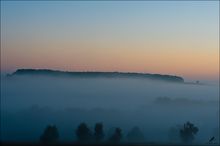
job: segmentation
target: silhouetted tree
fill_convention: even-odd
[[[104,138],[103,125],[102,123],[96,123],[95,128],[94,127],[95,133],[94,134],[96,142],[99,142]]]
[[[85,123],[81,123],[78,127],[76,131],[76,135],[79,141],[82,142],[88,142],[92,139],[92,135],[90,130]]]
[[[122,130],[119,128],[115,128],[115,130],[113,134],[110,138],[110,140],[109,138],[110,142],[115,142],[116,143],[120,142],[120,141],[122,138]]]
[[[140,129],[136,126],[137,127],[134,127],[130,130],[132,131],[129,131],[127,135],[127,139],[131,142],[135,142],[136,143],[145,141],[144,140],[144,136]]]
[[[40,138],[40,141],[44,143],[56,143],[58,141],[59,137],[59,135],[57,127],[54,125],[48,125],[45,129],[43,133]]]
[[[181,140],[185,143],[191,143],[194,139],[194,135],[196,135],[199,130],[198,128],[194,126],[195,125],[189,122],[187,122],[187,124],[186,122],[180,130],[180,136]]]

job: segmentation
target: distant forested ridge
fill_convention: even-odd
[[[151,74],[147,73],[143,73],[125,72],[89,72],[91,71],[85,72],[75,72],[63,71],[44,69],[18,69],[13,73],[8,75],[8,77],[10,77],[18,75],[31,75],[50,76],[57,76],[72,77],[91,78],[135,78],[146,79],[159,80],[163,81],[176,82],[183,83],[184,81],[185,80],[181,77],[172,75]]]

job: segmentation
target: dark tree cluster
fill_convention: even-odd
[[[92,140],[92,135],[93,137],[92,133],[85,123],[81,123],[78,127],[76,131],[76,133],[77,137],[80,142],[88,142]]]
[[[56,143],[58,141],[59,137],[59,135],[57,127],[54,125],[50,125],[46,127],[43,133],[40,138],[40,141],[43,143]]]
[[[194,135],[196,135],[199,130],[196,126],[193,126],[195,125],[189,122],[188,122],[183,125],[183,126],[180,130],[180,134],[181,140],[185,143],[190,143],[195,139]]]
[[[105,137],[104,131],[103,128],[103,124],[101,123],[96,123],[94,129],[94,133],[91,131],[85,123],[82,123],[77,127],[76,134],[78,142],[83,143],[95,142],[98,143],[103,142],[103,141]],[[115,128],[115,130],[111,137],[110,137],[108,141],[110,142],[119,143],[122,138],[122,130],[119,128]]]
[[[120,143],[123,137],[122,129],[118,127],[114,128],[114,132],[107,138],[105,136],[102,123],[96,123],[94,127],[94,131],[90,130],[86,123],[80,123],[75,132],[77,138],[77,142],[80,143],[100,143],[104,142],[111,143]],[[189,122],[186,122],[183,126],[179,128],[179,136],[183,143],[192,143],[195,138],[195,136],[199,130],[195,125]],[[54,125],[48,125],[41,136],[40,138],[40,142],[50,144],[57,143],[59,139],[59,135],[57,127]],[[144,141],[144,135],[138,127],[136,127],[138,126],[134,127],[127,133],[126,137],[128,141],[128,142],[135,143],[143,143]]]
[[[102,123],[96,123],[95,127],[94,131],[95,129],[94,137],[95,135],[95,141],[98,142],[102,141],[105,135],[104,136],[103,125]]]

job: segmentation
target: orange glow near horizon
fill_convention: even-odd
[[[132,48],[134,45],[127,46],[125,45],[120,48],[118,47],[109,45],[108,47],[104,46],[105,45],[100,46],[94,43],[93,46],[88,47],[85,45],[79,45],[76,47],[66,45],[62,49],[55,45],[48,45],[36,46],[42,49],[38,49],[29,44],[30,45],[25,44],[20,46],[16,45],[18,47],[23,48],[16,52],[10,52],[10,49],[6,49],[1,53],[5,54],[3,57],[3,62],[2,67],[11,70],[21,68],[44,68],[61,70],[76,71],[109,71],[132,72],[158,73],[162,74],[166,74],[179,75],[190,79],[205,78],[218,79],[219,69],[219,60],[218,49],[211,49],[207,51],[207,49],[200,49],[196,50],[190,49],[180,49],[183,47],[175,49],[171,47],[167,50],[166,46],[154,45],[150,46],[145,44],[137,49]],[[10,56],[10,58],[5,58],[4,56]],[[146,49],[148,48],[158,48],[156,49]],[[16,47],[14,46],[8,45],[11,47]],[[82,48],[80,49],[73,49],[75,48]]]

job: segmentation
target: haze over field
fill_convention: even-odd
[[[19,76],[11,77],[2,80],[2,91],[1,96],[2,108],[2,139],[11,141],[12,140],[25,141],[23,140],[34,141],[39,141],[39,136],[46,125],[52,123],[57,125],[60,130],[62,140],[73,141],[74,137],[74,130],[80,122],[87,122],[91,129],[95,122],[103,122],[107,134],[109,129],[118,126],[122,128],[125,134],[129,130],[134,126],[139,126],[144,133],[147,141],[166,142],[170,142],[171,140],[178,141],[178,139],[170,139],[169,134],[170,128],[182,124],[187,121],[191,121],[199,127],[200,131],[196,138],[196,142],[202,143],[206,142],[212,136],[217,135],[216,130],[218,127],[219,104],[218,85],[197,85],[148,80],[148,79],[99,78],[83,78],[36,76]],[[178,132],[175,136],[178,137]]]
[[[157,144],[182,143],[185,137],[181,135],[181,131],[188,120],[195,125],[193,134],[188,132],[185,136],[194,144],[219,144],[219,138],[219,25],[219,1],[118,1],[44,1],[1,1],[1,128],[1,142],[39,142],[46,125],[56,125],[60,135],[59,142],[75,142],[79,139],[76,130],[80,123],[85,122],[94,134],[94,126],[98,121],[103,123],[106,142],[114,133],[115,128],[123,131],[121,142],[131,142],[129,136],[132,127],[144,144],[153,143]]]

